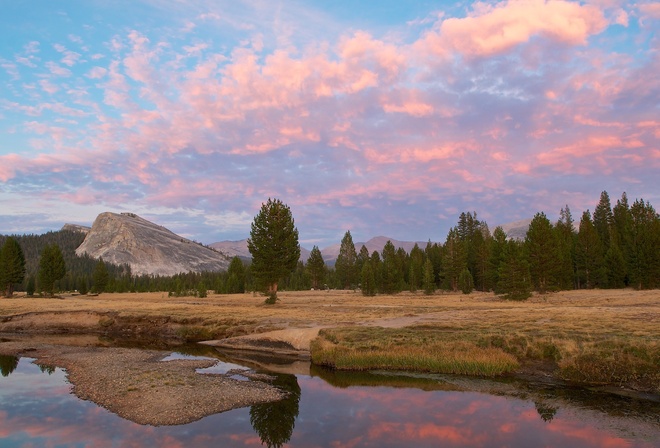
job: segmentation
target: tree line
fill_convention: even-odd
[[[444,244],[428,242],[423,249],[416,244],[409,253],[388,241],[382,251],[369,252],[364,245],[357,250],[349,230],[344,234],[334,269],[326,266],[319,248],[314,246],[306,263],[287,260],[289,275],[279,270],[270,280],[282,289],[301,290],[313,288],[360,289],[364,295],[393,294],[406,290],[432,293],[438,289],[468,293],[473,290],[490,291],[509,299],[522,300],[528,298],[532,291],[545,292],[572,289],[633,287],[637,289],[651,289],[660,287],[660,217],[649,202],[639,198],[630,205],[625,191],[613,207],[608,193],[603,191],[593,213],[585,210],[576,223],[568,206],[561,208],[558,221],[553,224],[543,212],[536,213],[523,240],[510,239],[500,226],[491,233],[486,222],[478,219],[476,212],[461,213],[457,225],[449,230]],[[297,235],[289,210],[286,220],[270,219],[266,204],[252,225],[271,225],[261,245],[274,244],[270,235],[282,229],[272,223],[287,222],[289,240],[279,246],[298,256]],[[265,265],[273,265],[278,258],[271,254],[259,261]],[[259,290],[258,283],[249,283],[246,276],[245,289]],[[261,267],[253,272],[255,278],[261,275]],[[253,257],[262,255],[251,250]],[[248,265],[245,272],[252,272]]]
[[[393,294],[403,291],[421,291],[430,294],[439,289],[451,291],[491,291],[511,299],[528,298],[532,291],[544,292],[571,289],[633,287],[637,289],[651,289],[660,287],[660,217],[648,201],[637,199],[630,205],[625,192],[613,207],[607,192],[603,191],[593,213],[585,210],[576,223],[568,206],[561,209],[559,219],[553,224],[542,211],[535,215],[523,240],[509,239],[500,226],[491,233],[486,222],[478,219],[476,212],[463,212],[443,243],[428,242],[423,249],[417,245],[409,253],[388,241],[382,251],[369,252],[364,245],[356,249],[349,230],[344,235],[334,269],[327,266],[318,247],[314,246],[307,261],[300,261],[297,234],[289,208],[277,200],[267,202],[253,224],[250,241],[256,263],[233,257],[227,272],[182,273],[172,276],[132,275],[129,265],[118,266],[74,253],[85,237],[83,233],[65,230],[40,235],[0,236],[0,288],[9,296],[14,290],[52,294],[57,291],[102,292],[166,292],[171,295],[195,295],[204,297],[209,289],[217,293],[242,293],[246,291],[264,291],[274,296],[277,290],[340,289],[360,289],[364,295]],[[272,262],[283,253],[286,260],[280,264]],[[269,269],[277,264],[278,270]]]

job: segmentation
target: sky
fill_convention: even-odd
[[[638,0],[458,2],[381,0],[377,2],[234,0],[12,0],[0,5],[0,234],[43,233],[69,223],[88,225],[103,211],[136,213],[181,235],[205,243],[248,238],[252,220],[267,198],[278,198],[290,207],[304,247],[336,245],[348,229],[356,242],[382,235],[401,240],[442,242],[462,212],[474,212],[491,227],[534,216],[539,211],[556,221],[561,208],[568,205],[577,221],[586,209],[593,210],[603,190],[609,193],[613,206],[624,191],[629,196],[660,204],[660,80],[660,2]]]

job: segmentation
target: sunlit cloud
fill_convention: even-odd
[[[240,2],[225,11],[202,3],[186,12],[177,2],[156,2],[151,6],[164,23],[157,28],[132,23],[91,29],[79,24],[48,42],[29,34],[20,35],[11,54],[0,54],[1,77],[9,89],[0,96],[0,112],[12,118],[3,129],[13,140],[0,141],[0,190],[18,202],[47,200],[114,209],[180,209],[181,220],[166,213],[152,216],[163,225],[171,223],[204,242],[248,236],[249,220],[267,197],[278,196],[293,207],[300,229],[329,244],[346,229],[331,226],[356,226],[362,239],[387,232],[396,239],[441,239],[462,210],[474,210],[498,224],[532,216],[540,209],[555,217],[561,206],[590,195],[594,203],[604,188],[615,198],[623,192],[657,202],[658,194],[648,196],[659,162],[660,125],[655,118],[660,97],[658,41],[647,34],[657,3],[588,2],[527,0],[469,4],[465,10],[430,11],[400,26],[417,35],[341,26],[341,20],[312,5],[275,9]],[[328,28],[316,38],[309,27],[327,22]],[[198,220],[197,210],[203,210],[208,219]],[[402,212],[412,215],[402,224]],[[325,214],[339,217],[330,223]]]

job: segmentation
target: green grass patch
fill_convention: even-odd
[[[311,345],[312,363],[340,370],[400,370],[485,376],[494,376],[511,372],[528,362],[542,360],[560,378],[585,384],[607,384],[660,393],[660,343],[653,338],[624,335],[593,335],[576,331],[551,332],[538,329],[527,331],[516,331],[473,329],[457,330],[438,326],[424,325],[396,329],[377,327],[343,327],[322,330]]]
[[[423,331],[417,332],[406,329],[386,329],[377,327],[361,328],[324,329],[313,342],[311,348],[312,360],[315,364],[327,366],[340,370],[404,370],[408,371],[486,376],[495,376],[514,370],[519,366],[515,357],[498,348],[480,347],[469,341],[453,341],[449,343],[437,340]]]
[[[216,334],[215,330],[208,327],[200,326],[181,326],[177,331],[177,336],[181,338],[184,342],[197,342],[201,341],[214,339]]]
[[[597,343],[591,342],[582,344],[576,353],[563,359],[559,364],[561,377],[571,381],[632,387],[636,389],[652,391],[660,394],[660,346],[656,341],[643,343],[643,341],[609,340]]]

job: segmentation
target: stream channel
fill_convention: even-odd
[[[159,427],[140,425],[124,419],[91,402],[81,400],[73,395],[64,370],[39,368],[30,358],[0,357],[0,447],[38,446],[95,447],[261,447],[474,447],[660,447],[660,402],[657,396],[640,397],[537,380],[505,379],[496,380],[442,375],[422,375],[385,372],[343,373],[311,366],[308,362],[266,359],[253,356],[228,355],[206,347],[192,352],[188,350],[164,352],[165,359],[194,356],[216,357],[219,363],[205,371],[223,373],[238,366],[273,375],[275,385],[289,392],[288,397],[280,402],[256,405],[209,416],[185,425]]]

